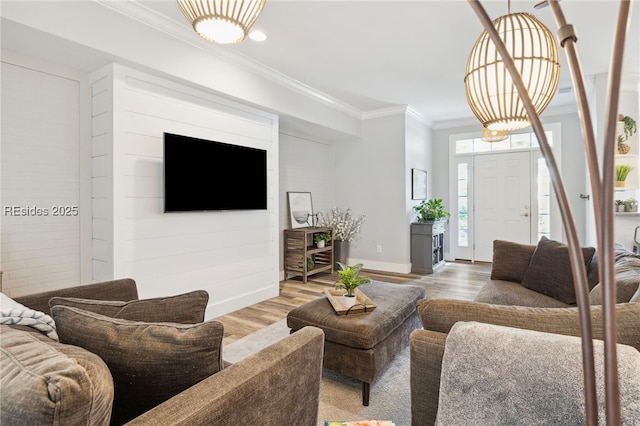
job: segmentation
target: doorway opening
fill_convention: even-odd
[[[553,239],[561,239],[562,225],[545,160],[542,156],[535,133],[529,130],[510,134],[506,140],[495,143],[484,142],[478,134],[468,134],[450,135],[450,182],[451,218],[450,222],[451,236],[451,252],[455,259],[488,262],[492,262],[492,243],[495,238],[535,245],[543,235]],[[546,136],[553,150],[556,160],[560,165],[560,124],[546,125]]]

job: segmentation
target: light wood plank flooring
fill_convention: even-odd
[[[325,288],[332,288],[337,278],[337,274],[318,274],[305,284],[299,279],[291,279],[280,282],[280,292],[279,296],[216,318],[224,324],[225,332],[223,343],[228,344],[284,318],[290,310],[323,295]],[[480,288],[490,275],[490,264],[482,263],[454,262],[448,262],[432,275],[395,274],[368,270],[363,270],[362,274],[367,276],[374,280],[403,284],[409,283],[422,286],[426,289],[427,296],[431,298],[447,298],[463,300],[473,300]]]

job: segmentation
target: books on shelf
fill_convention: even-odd
[[[374,420],[349,421],[334,421],[324,420],[324,426],[396,426],[392,421]]]

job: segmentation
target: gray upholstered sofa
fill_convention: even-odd
[[[38,424],[91,425],[128,423],[132,424],[195,425],[228,424],[290,424],[315,425],[317,420],[324,337],[321,329],[308,327],[235,364],[225,366],[221,356],[222,324],[214,320],[202,321],[208,297],[207,292],[195,292],[168,298],[139,300],[135,282],[129,278],[30,295],[9,300],[54,317],[59,341],[28,325],[0,325],[2,339],[0,421],[3,425],[20,424]],[[154,392],[166,392],[167,388],[174,389],[175,395],[164,395],[163,400],[141,412],[138,398],[148,404]],[[139,365],[140,383],[123,384],[122,379],[131,380],[131,365]],[[152,322],[159,315],[171,316],[179,322]],[[185,377],[189,377],[196,384],[184,384]],[[116,404],[120,407],[121,414],[115,416]],[[3,304],[3,320],[13,314],[6,314]],[[201,366],[184,360],[197,360]],[[88,346],[91,350],[81,347],[78,343]],[[110,313],[111,317],[95,312]]]
[[[438,405],[442,363],[447,335],[456,322],[475,322],[573,336],[580,336],[578,308],[573,305],[523,286],[522,281],[532,263],[532,257],[538,246],[526,246],[499,241],[494,246],[494,260],[491,279],[485,284],[475,301],[467,301],[444,299],[426,299],[418,302],[416,310],[424,328],[413,332],[410,339],[411,377],[411,405],[413,425],[431,425],[435,422]],[[618,343],[631,346],[640,351],[640,302],[640,284],[640,257],[618,246],[616,253],[617,304],[616,309]],[[592,287],[590,294],[593,334],[595,339],[603,339],[603,317],[600,285],[595,285],[593,279],[598,275],[592,253],[588,260]],[[550,265],[548,259],[543,259],[547,269],[558,275],[567,274],[557,269],[563,265]],[[559,262],[567,262],[555,252],[552,257]],[[564,296],[568,294],[565,287]]]

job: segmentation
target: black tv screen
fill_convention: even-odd
[[[267,155],[266,150],[235,145],[168,133],[164,133],[164,212],[204,211],[219,210],[263,210],[267,208]]]

